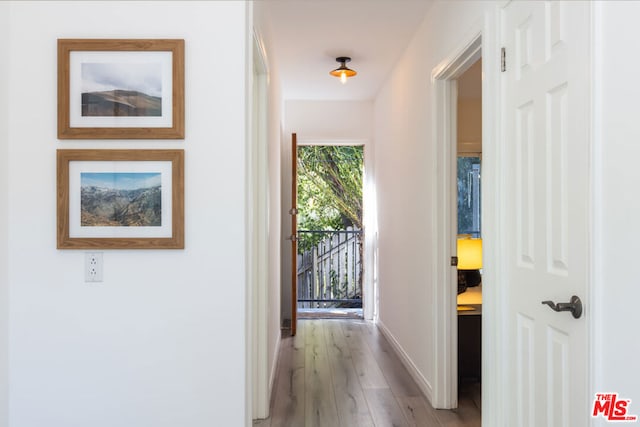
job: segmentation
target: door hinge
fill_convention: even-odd
[[[299,212],[297,208],[292,208],[289,210],[289,214],[292,215],[297,215]]]
[[[458,257],[456,256],[452,256],[451,259],[451,266],[457,266],[458,264]]]
[[[501,72],[505,72],[506,70],[506,49],[507,48],[503,47],[501,49]]]

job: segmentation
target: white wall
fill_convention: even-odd
[[[374,111],[375,166],[378,213],[378,273],[380,310],[379,319],[382,326],[396,342],[422,379],[422,387],[429,395],[434,378],[434,321],[432,307],[435,286],[447,286],[442,283],[433,283],[433,261],[432,244],[438,231],[434,216],[438,210],[433,201],[435,196],[433,191],[436,151],[433,135],[433,87],[430,80],[433,69],[450,55],[461,49],[470,36],[470,29],[480,27],[485,13],[493,4],[488,2],[438,2],[433,5],[428,16],[375,100]]]
[[[284,119],[284,132],[282,148],[282,213],[282,232],[283,240],[291,234],[291,217],[287,213],[291,207],[291,134],[296,132],[298,143],[359,142],[365,144],[365,169],[367,174],[373,165],[367,164],[369,159],[373,160],[373,152],[368,148],[372,139],[373,123],[372,125],[373,106],[371,101],[321,101],[287,100],[285,104]],[[281,261],[282,269],[282,293],[281,310],[283,319],[291,319],[291,244],[283,244]]]
[[[8,313],[9,309],[8,302],[8,224],[7,220],[8,210],[8,123],[9,105],[7,101],[9,88],[9,63],[4,59],[0,64],[0,427],[6,427],[8,422]],[[9,4],[5,2],[0,2],[0,58],[8,58],[9,54]]]
[[[457,131],[458,153],[482,153],[482,99],[459,99],[457,109]]]
[[[372,133],[372,101],[321,101],[287,100],[285,104],[285,124],[286,134],[290,137],[291,133],[297,133],[299,143],[311,140],[370,140]]]
[[[596,379],[594,392],[610,391],[620,393],[622,398],[632,399],[630,414],[640,415],[640,381],[635,367],[640,348],[637,332],[640,322],[640,312],[632,305],[640,299],[640,286],[637,269],[637,256],[640,252],[638,227],[640,168],[638,164],[640,157],[640,126],[637,100],[640,95],[640,87],[635,83],[640,65],[640,58],[634,54],[640,33],[635,17],[640,16],[640,2],[602,2],[597,16],[601,25],[598,68],[599,93],[600,99],[596,100],[600,122],[596,139],[595,168],[602,182],[596,186],[597,199],[596,238],[603,246],[594,256],[598,265],[596,279],[599,286],[593,299],[599,320],[594,345],[599,352],[595,367],[601,372]]]
[[[246,39],[245,4],[241,2],[12,2],[8,37],[0,37],[1,53],[9,49],[9,57],[2,55],[11,75],[9,97],[4,98],[0,118],[10,105],[8,125],[8,156],[0,155],[0,162],[8,162],[8,176],[10,323],[10,425],[18,427],[131,426],[245,426],[245,156],[245,53]],[[185,178],[186,250],[104,251],[104,283],[83,283],[83,251],[56,250],[55,150],[59,148],[185,148]],[[186,139],[182,141],[57,141],[56,136],[56,38],[185,38],[186,50]],[[0,214],[7,209],[7,199],[0,199]],[[0,190],[7,186],[5,178],[0,178]],[[0,260],[5,259],[6,248],[1,248]]]

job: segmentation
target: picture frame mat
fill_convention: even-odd
[[[173,124],[172,110],[173,100],[173,78],[172,69],[173,53],[169,51],[71,51],[69,55],[69,123],[72,128],[123,128],[136,127],[159,128],[171,128]],[[162,115],[157,117],[139,116],[82,116],[81,112],[82,104],[81,100],[82,94],[82,79],[81,66],[87,63],[125,64],[158,63],[161,68],[162,100]]]
[[[173,187],[172,176],[172,165],[170,161],[70,161],[69,166],[69,238],[106,238],[110,237],[119,238],[133,237],[148,238],[172,238],[172,196],[171,192]],[[81,202],[80,198],[81,180],[81,174],[87,172],[109,172],[122,173],[145,172],[159,172],[161,176],[161,226],[81,226]]]

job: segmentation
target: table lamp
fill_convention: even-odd
[[[458,262],[457,266],[458,272],[458,294],[462,293],[469,287],[478,286],[481,282],[481,276],[479,271],[482,267],[482,238],[474,238],[466,237],[459,237],[457,241],[457,254]]]

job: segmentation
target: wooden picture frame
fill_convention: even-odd
[[[184,249],[184,150],[94,150],[58,149],[57,154],[57,249]]]
[[[58,39],[58,139],[184,139],[184,39]]]

